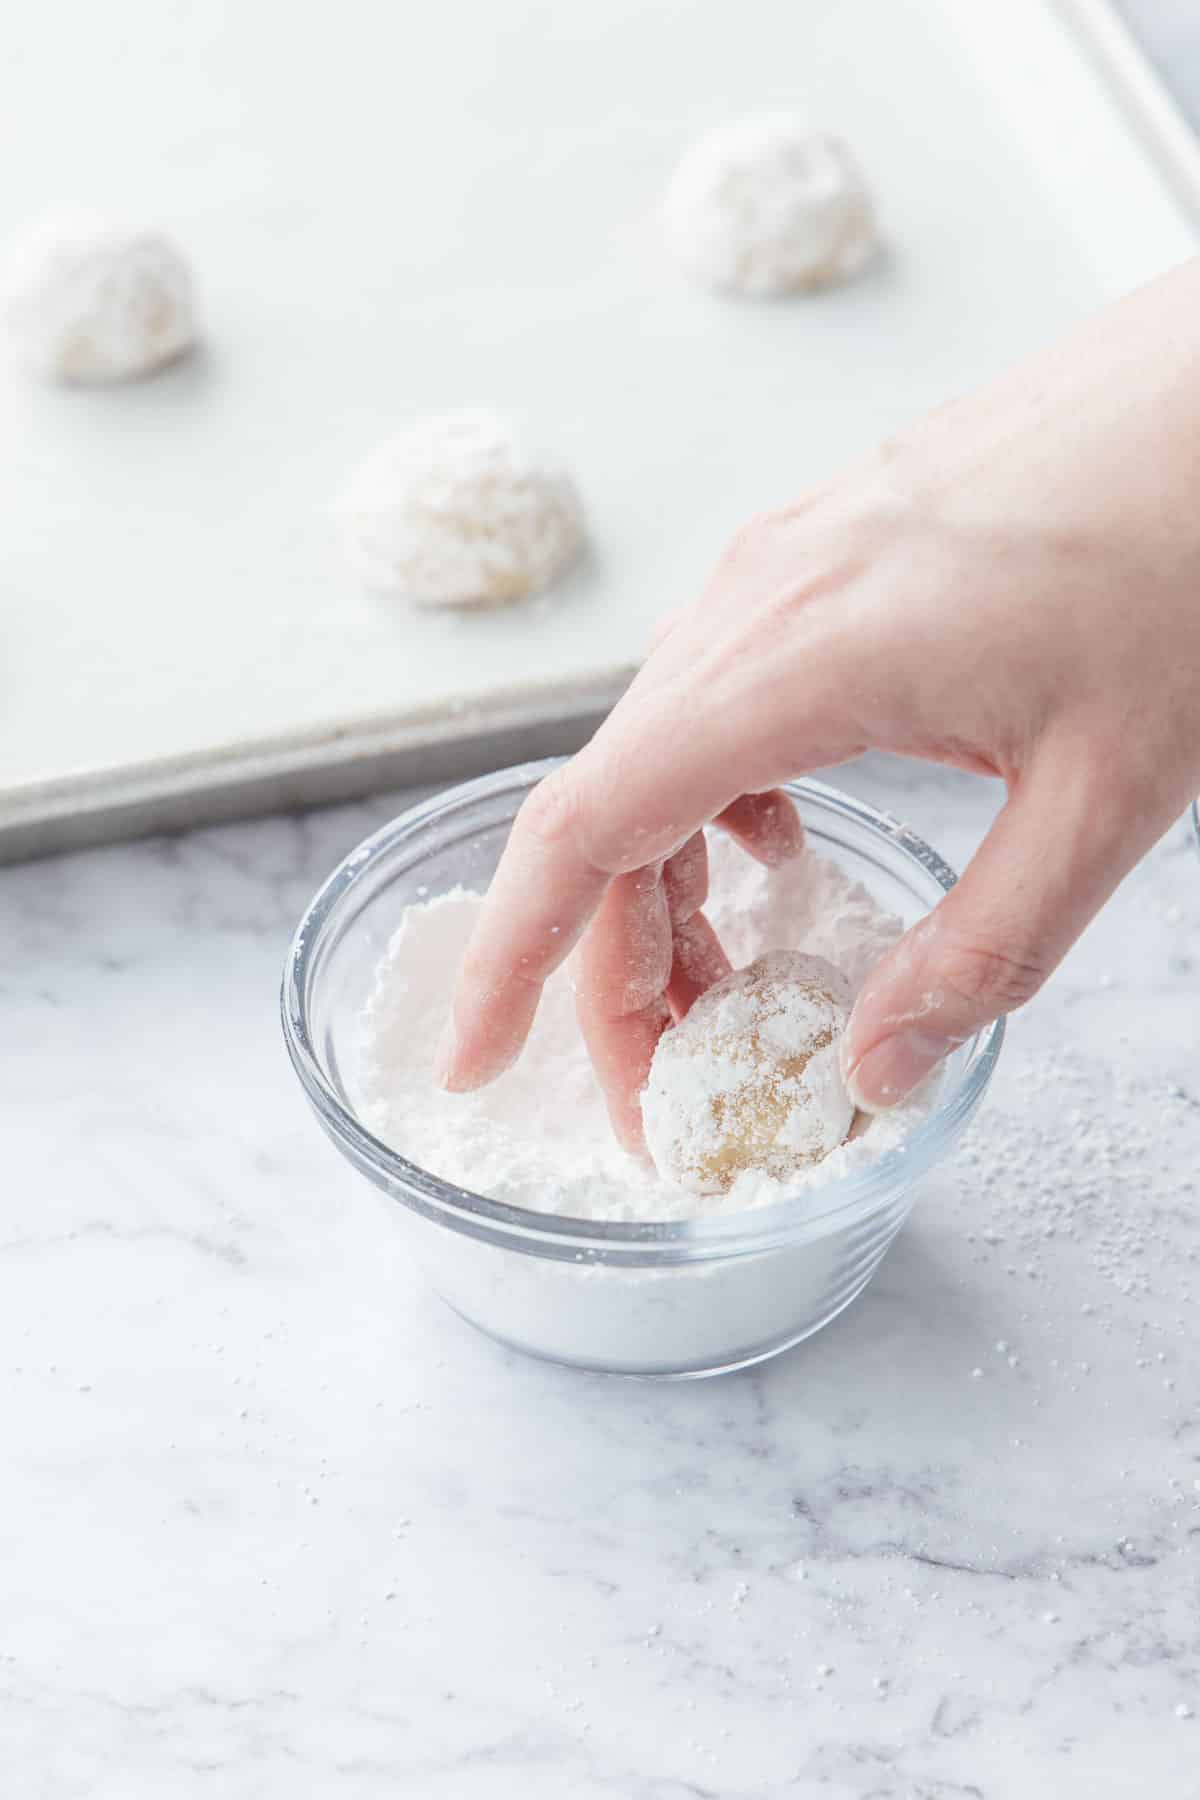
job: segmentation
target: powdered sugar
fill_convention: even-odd
[[[784,1180],[825,1156],[844,1140],[855,1114],[838,1067],[838,1041],[848,1019],[849,987],[838,969],[827,960],[794,950],[776,948],[726,977],[698,999],[683,1021],[660,1038],[641,1103],[647,1143],[659,1173],[697,1194],[723,1192],[747,1168],[762,1170]]]
[[[516,1067],[478,1093],[451,1096],[434,1088],[433,1053],[446,1015],[454,973],[479,910],[480,896],[460,888],[408,908],[387,948],[364,1013],[358,1109],[367,1127],[413,1162],[445,1179],[506,1203],[569,1217],[620,1220],[673,1219],[730,1212],[771,1203],[869,1164],[904,1140],[931,1105],[928,1097],[865,1122],[821,1163],[782,1183],[768,1174],[744,1173],[726,1193],[696,1196],[641,1170],[616,1144],[578,1032],[568,970],[562,970],[548,983],[529,1042]],[[734,965],[745,964],[769,948],[801,948],[840,967],[852,997],[869,969],[900,934],[903,926],[834,863],[810,852],[771,872],[760,867],[716,833],[711,842],[711,897],[707,910]]]

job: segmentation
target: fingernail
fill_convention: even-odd
[[[882,1111],[906,1098],[955,1046],[947,1037],[907,1028],[882,1040],[866,1053],[846,1076],[847,1090],[856,1107],[867,1112]]]
[[[457,1053],[457,1037],[453,1018],[449,1017],[445,1022],[436,1047],[434,1059],[434,1084],[445,1091],[453,1091],[452,1073]]]

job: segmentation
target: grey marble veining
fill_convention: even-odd
[[[0,1562],[0,1790],[24,1800],[260,1799],[441,1800],[988,1800],[1200,1794],[1200,1285],[1199,860],[1181,824],[1133,875],[1033,1008],[1015,1022],[989,1106],[958,1161],[928,1185],[914,1218],[865,1298],[818,1339],[756,1372],[695,1385],[641,1385],[550,1369],[498,1349],[445,1311],[402,1258],[388,1204],[341,1165],[307,1116],[278,1039],[275,992],[285,946],[303,902],[334,862],[398,803],[380,802],[41,863],[0,873],[0,1000],[4,1022],[0,1318],[4,1555]],[[840,777],[962,861],[995,807],[993,787],[874,759]]]

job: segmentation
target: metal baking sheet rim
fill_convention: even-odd
[[[333,727],[306,736],[239,746],[211,755],[96,774],[29,788],[0,814],[0,864],[153,833],[357,798],[391,787],[462,778],[502,764],[577,749],[612,707],[634,672],[624,667],[574,687],[498,696],[459,712]],[[1111,0],[1054,0],[1055,8],[1103,78],[1174,195],[1200,224],[1200,141]]]
[[[1078,40],[1082,50],[1105,81],[1125,117],[1140,138],[1160,175],[1191,217],[1200,225],[1200,139],[1137,39],[1111,0],[1052,0],[1056,10]]]
[[[611,709],[635,672],[623,665],[576,685],[504,693],[456,711],[367,721],[184,759],[95,774],[28,788],[0,811],[0,864],[162,832],[354,799],[391,788],[467,778],[490,768],[579,749]]]

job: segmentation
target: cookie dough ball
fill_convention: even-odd
[[[813,132],[787,116],[741,122],[715,132],[696,143],[682,159],[667,193],[667,224],[679,261],[698,282],[711,288],[759,298],[822,287],[851,276],[869,259],[877,243],[871,198],[848,149],[836,137]]]
[[[181,254],[166,238],[155,232],[132,230],[95,218],[48,219],[30,230],[13,248],[1,285],[4,321],[24,360],[40,374],[68,383],[107,383],[142,376],[177,358],[195,343],[196,333],[192,278]]]
[[[350,557],[365,585],[376,592],[404,597],[419,606],[484,607],[515,601],[549,585],[578,558],[585,536],[578,493],[567,473],[554,462],[527,449],[503,422],[484,413],[464,412],[428,417],[382,447],[358,470],[339,507]]]
[[[660,1175],[697,1194],[726,1191],[744,1171],[753,1170],[784,1180],[821,1159],[845,1139],[855,1113],[840,1074],[837,1046],[849,1015],[850,991],[844,976],[824,958],[778,949],[731,974],[698,999],[683,1020],[659,1039],[641,1102],[646,1142]]]

